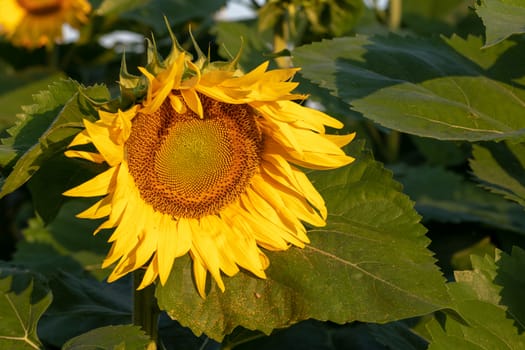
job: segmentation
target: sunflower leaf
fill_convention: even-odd
[[[83,87],[73,80],[63,80],[49,86],[49,89],[34,96],[35,105],[23,107],[24,113],[20,115],[20,120],[16,125],[8,130],[11,137],[2,140],[2,143],[10,148],[9,156],[2,156],[2,166],[9,168],[13,167],[6,179],[0,193],[0,198],[12,192],[28,181],[44,162],[56,154],[62,152],[72,138],[79,130],[82,125],[82,119],[95,119],[97,113],[92,106],[92,101],[108,101],[110,92],[103,86]]]
[[[380,325],[368,323],[353,323],[341,325],[313,320],[306,320],[286,329],[280,330],[269,336],[264,336],[260,333],[243,329],[236,330],[232,335],[227,337],[222,344],[224,348],[230,348],[242,350],[263,350],[267,349],[278,350],[287,350],[291,349],[312,350],[322,349],[326,350],[349,349],[384,350],[425,350],[428,344],[411,330],[408,326],[400,322],[393,322]]]
[[[395,172],[399,181],[403,183],[405,192],[415,201],[416,210],[422,215],[425,220],[434,220],[451,223],[466,222],[478,222],[519,233],[525,234],[525,218],[523,214],[523,209],[518,204],[507,201],[501,197],[483,190],[473,182],[467,181],[457,174],[440,167],[432,166],[420,166],[416,167],[398,167]],[[432,183],[430,189],[428,183]]]
[[[416,0],[403,0],[402,9],[403,28],[407,27],[411,30],[419,34],[430,35],[437,33],[443,33],[450,32],[453,24],[461,19],[461,16],[453,16],[452,14],[459,12],[458,8],[463,7],[467,7],[468,3],[463,0],[428,0],[424,1]]]
[[[483,186],[493,193],[502,195],[506,198],[516,202],[525,207],[525,144],[512,144],[508,143],[478,145],[474,145],[473,150],[473,159],[470,160],[470,165],[472,170]]]
[[[101,221],[82,220],[75,217],[87,204],[85,200],[71,200],[62,206],[56,218],[50,223],[46,225],[41,219],[37,218],[30,219],[27,227],[22,232],[25,239],[18,243],[12,262],[38,272],[46,276],[51,276],[59,270],[78,275],[89,273],[101,279],[107,277],[107,271],[101,269],[100,264],[107,252],[107,234],[102,232],[93,238],[92,232],[99,225]]]
[[[109,326],[97,328],[74,338],[65,343],[61,350],[90,349],[112,349],[141,350],[148,348],[150,341],[144,332],[138,326],[130,325],[122,325],[118,326]]]
[[[525,3],[521,1],[484,0],[476,5],[476,13],[481,17],[486,28],[486,46],[496,45],[510,36],[514,34],[521,34],[525,33],[525,23],[523,19],[525,16]]]
[[[525,262],[524,250],[514,247],[511,256],[498,251],[495,259],[487,256],[483,258],[475,255],[471,256],[473,270],[456,272],[456,282],[448,285],[449,293],[452,298],[454,308],[467,323],[461,322],[455,317],[447,316],[443,326],[435,320],[426,325],[432,339],[429,349],[521,349],[525,347],[525,337],[523,333],[525,310],[521,296],[518,291],[523,290],[525,283],[522,272]]]
[[[257,28],[257,22],[254,20],[247,20],[245,21],[228,21],[218,22],[213,29],[214,32],[217,36],[217,41],[220,43],[219,52],[223,58],[230,60],[242,49],[242,54],[240,58],[239,65],[246,71],[253,69],[269,58],[263,55],[269,52],[267,42],[271,40],[268,34],[259,32]],[[241,38],[238,33],[243,33]]]
[[[446,140],[463,140],[470,141],[516,139],[525,139],[525,88],[505,79],[492,78],[487,71],[459,53],[460,40],[454,40],[454,49],[442,39],[420,39],[391,35],[387,37],[368,37],[359,35],[355,37],[339,38],[300,47],[293,51],[294,62],[302,67],[301,75],[328,89],[366,117],[388,128],[416,135]],[[472,57],[472,49],[468,40],[465,44]]]
[[[267,271],[268,279],[262,280],[242,272],[231,278],[225,278],[226,291],[222,293],[213,281],[205,300],[199,296],[192,281],[191,260],[187,257],[176,259],[173,271],[165,286],[158,286],[157,295],[160,307],[172,317],[198,334],[204,333],[218,341],[239,326],[249,329],[256,329],[268,334],[275,328],[282,328],[308,318],[344,323],[357,320],[361,321],[382,323],[425,314],[448,306],[444,279],[435,264],[431,252],[426,249],[429,241],[409,198],[400,192],[401,187],[379,163],[375,162],[370,154],[362,149],[362,143],[354,142],[349,152],[359,160],[346,167],[328,172],[312,172],[311,178],[327,202],[329,216],[326,228],[309,230],[310,243],[304,249],[292,248],[284,252],[268,252],[271,264]]]
[[[14,268],[0,266],[0,307],[1,312],[0,321],[0,348],[17,350],[28,349],[37,349],[43,347],[37,335],[37,324],[40,318],[52,301],[52,296],[43,279],[36,275]]]
[[[168,18],[171,25],[179,25],[191,20],[204,19],[208,19],[210,15],[217,11],[226,4],[226,0],[195,0],[191,1],[181,0],[160,0],[152,1],[134,0],[131,2],[132,8],[124,8],[121,0],[118,2],[111,0],[105,2],[105,8],[118,11],[121,18],[134,21],[151,26],[154,32],[159,34],[167,32],[167,28],[163,20],[158,20],[164,17]]]
[[[61,271],[48,282],[55,298],[39,325],[39,331],[43,340],[52,345],[59,347],[71,338],[98,327],[110,325],[125,324],[131,322],[131,286],[128,280],[113,284],[102,283],[92,278],[81,278]],[[59,328],[60,332],[56,332]]]
[[[16,120],[16,115],[20,110],[20,106],[33,103],[31,94],[46,89],[49,85],[58,80],[63,78],[63,73],[58,73],[54,71],[46,69],[30,69],[17,73],[3,72],[0,78],[0,105],[2,108],[0,111],[0,130],[4,130],[6,127],[10,127]]]

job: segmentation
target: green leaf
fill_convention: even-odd
[[[461,19],[467,11],[468,2],[461,0],[427,0],[423,1],[417,0],[403,0],[402,5],[402,14],[403,28],[407,27],[411,30],[415,30],[417,33],[428,34],[442,33],[451,32],[453,24]]]
[[[485,191],[474,183],[466,181],[462,176],[439,167],[420,166],[418,167],[397,167],[395,172],[399,181],[404,184],[404,190],[416,203],[416,210],[422,215],[425,220],[433,220],[456,223],[463,222],[480,222],[498,228],[510,230],[519,233],[525,233],[525,217],[520,206],[505,200],[500,197]]]
[[[416,135],[446,140],[464,140],[471,141],[525,138],[525,90],[483,76],[483,69],[461,55],[441,40],[411,38],[392,35],[386,37],[374,37],[358,36],[350,38],[338,38],[297,48],[293,53],[295,63],[302,67],[301,75],[328,89],[366,117],[389,128]]]
[[[449,38],[443,38],[444,42],[460,54],[477,65],[479,67],[483,69],[485,75],[495,80],[504,82],[511,85],[525,86],[525,66],[520,65],[525,59],[525,41],[521,40],[513,41],[507,40],[497,45],[489,47],[483,47],[483,37],[479,37],[468,35],[466,39],[454,34]],[[513,70],[508,68],[513,66]]]
[[[504,1],[500,0],[484,0],[476,6],[476,12],[481,17],[486,28],[486,46],[490,46],[498,44],[513,34],[521,34],[525,33],[525,23],[522,18],[525,18],[525,2],[518,0],[508,0]]]
[[[382,323],[425,314],[446,307],[448,302],[443,277],[435,265],[431,252],[426,249],[429,241],[424,235],[425,231],[408,197],[400,192],[401,187],[381,165],[373,160],[370,154],[362,149],[362,142],[353,142],[350,152],[359,159],[350,165],[334,171],[310,173],[312,180],[327,202],[329,215],[326,227],[309,230],[310,243],[304,249],[292,248],[284,252],[267,252],[271,263],[267,271],[267,280],[259,279],[242,272],[231,278],[225,278],[226,291],[222,293],[213,281],[205,300],[197,294],[192,278],[191,260],[187,256],[176,260],[173,271],[165,286],[157,286],[158,305],[172,317],[198,334],[203,333],[219,341],[239,325],[248,329],[256,329],[268,334],[274,329],[288,326],[302,320],[311,318],[342,323],[356,320]]]
[[[245,21],[219,22],[213,27],[213,32],[217,37],[217,41],[219,45],[219,53],[225,59],[230,60],[235,57],[239,50],[243,50],[239,62],[239,64],[246,72],[256,67],[260,64],[269,59],[263,55],[270,52],[268,45],[272,38],[266,33],[260,33],[257,28],[257,22],[254,20],[249,20]]]
[[[525,330],[525,301],[522,295],[522,291],[525,290],[525,277],[522,272],[525,265],[525,250],[515,246],[512,250],[511,255],[505,254],[501,254],[497,263],[497,275],[494,280],[494,283],[502,287],[499,293],[501,297],[501,303],[507,306],[507,317],[515,320],[514,324],[522,335]]]
[[[483,258],[476,256],[471,256],[473,271],[460,271],[455,273],[457,282],[448,285],[455,309],[467,323],[461,322],[456,318],[447,316],[443,326],[435,320],[426,325],[432,339],[429,349],[521,349],[525,347],[525,335],[519,333],[514,323],[518,324],[522,333],[524,324],[523,302],[517,300],[511,299],[514,304],[509,304],[509,295],[503,296],[503,290],[510,290],[516,288],[523,288],[525,281],[522,276],[523,263],[525,262],[523,251],[515,247],[511,257],[498,251],[495,260],[487,256]],[[514,311],[518,303],[520,308],[519,314]],[[510,295],[513,299],[518,295],[513,291]],[[496,283],[503,283],[502,287]]]
[[[459,142],[442,141],[430,138],[426,138],[410,135],[410,141],[417,147],[417,151],[425,157],[425,161],[430,165],[449,167],[460,166],[466,163],[471,151],[470,147],[467,143]]]
[[[44,162],[56,154],[61,153],[82,125],[82,119],[95,119],[97,114],[92,105],[92,101],[104,102],[109,99],[109,92],[104,86],[97,86],[85,88],[74,81],[70,80],[64,80],[49,86],[49,90],[41,92],[34,96],[35,105],[23,107],[24,112],[18,124],[9,130],[10,138],[2,140],[3,144],[11,148],[10,156],[0,159],[0,165],[5,166],[17,161],[11,172],[7,177],[0,193],[0,197],[12,192],[28,181]]]
[[[16,251],[13,258],[13,262],[47,275],[53,275],[58,269],[81,275],[87,272],[96,276],[101,279],[107,276],[108,270],[102,270],[100,265],[108,249],[107,243],[108,233],[102,232],[93,237],[93,231],[100,224],[100,220],[80,220],[74,215],[86,208],[87,203],[83,200],[71,200],[63,206],[55,220],[46,226],[40,219],[30,219],[29,227],[23,230],[24,240],[18,243]]]
[[[51,222],[55,217],[64,203],[70,199],[61,194],[71,188],[92,178],[107,169],[107,165],[87,162],[77,159],[69,158],[62,154],[58,154],[42,163],[39,169],[29,180],[27,186],[31,194],[34,208],[39,217],[46,223]]]
[[[75,350],[86,349],[109,350],[143,350],[150,347],[148,347],[150,340],[138,326],[128,325],[124,325],[120,326],[108,326],[98,328],[76,337],[68,341],[62,348],[62,350]]]
[[[502,195],[506,198],[525,206],[525,144],[500,143],[496,144],[473,145],[473,159],[470,160],[470,166],[475,175],[484,187],[494,193]]]
[[[38,337],[36,329],[38,321],[51,302],[52,296],[42,279],[35,275],[15,268],[0,267],[0,308],[1,312],[0,317],[0,348],[5,349],[19,350],[26,349],[41,349],[42,345]]]
[[[132,288],[129,283],[116,283],[112,284],[102,283],[92,278],[80,278],[70,274],[62,272],[50,280],[50,286],[55,299],[39,324],[39,332],[46,343],[59,347],[69,339],[95,328],[109,325],[126,324],[131,321],[131,311],[132,301],[131,296]]]
[[[172,26],[181,24],[190,20],[209,19],[211,14],[217,11],[226,4],[226,0],[194,0],[190,1],[182,0],[155,0],[143,1],[133,0],[133,8],[127,11],[123,11],[120,15],[121,19],[132,20],[150,26],[154,29],[154,32],[159,34],[166,33],[167,29],[165,23],[162,19],[166,17]],[[140,3],[145,3],[141,6],[135,6]],[[124,8],[119,8],[119,10],[124,10]]]
[[[0,111],[0,130],[4,130],[5,128],[13,125],[16,120],[16,116],[20,111],[20,106],[33,103],[32,94],[44,90],[55,81],[63,78],[63,74],[52,71],[39,69],[31,69],[26,71],[15,73],[2,75],[0,78],[0,105],[2,108]]]
[[[120,13],[132,10],[140,6],[144,6],[152,0],[104,0],[96,10],[95,13],[99,16],[108,16],[120,14]]]
[[[327,350],[349,349],[384,350],[425,350],[428,344],[421,338],[415,334],[405,325],[400,322],[394,322],[382,325],[356,322],[343,325],[338,325],[331,323],[312,320],[306,320],[286,329],[280,330],[269,336],[265,336],[259,333],[248,331],[244,329],[237,330],[222,343],[223,348],[241,350],[263,350],[267,349],[278,350],[298,349],[305,350],[316,350],[320,349]]]

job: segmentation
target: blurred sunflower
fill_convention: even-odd
[[[92,10],[89,1],[85,0],[2,0],[0,4],[0,34],[4,34],[15,45],[30,48],[37,48],[58,41],[62,40],[62,26],[67,23],[73,27],[77,28],[88,20],[87,14]]]
[[[146,78],[148,92],[141,103],[115,113],[99,111],[100,119],[94,122],[84,120],[85,129],[72,141],[66,155],[109,165],[109,169],[90,180],[64,193],[68,196],[86,197],[105,196],[77,217],[94,219],[109,217],[94,233],[102,229],[116,228],[109,240],[112,246],[102,267],[117,263],[107,281],[113,281],[134,270],[147,266],[140,288],[146,287],[159,277],[163,285],[168,278],[175,258],[189,253],[193,260],[193,271],[198,292],[204,297],[208,270],[221,290],[225,288],[220,272],[232,277],[242,267],[263,279],[269,262],[260,247],[270,250],[287,250],[291,245],[302,247],[309,242],[303,222],[316,226],[324,226],[327,212],[323,199],[302,171],[295,166],[317,169],[329,169],[349,164],[354,160],[339,148],[354,139],[354,135],[325,135],[325,127],[342,128],[341,122],[319,111],[302,106],[291,100],[304,100],[307,96],[291,93],[298,84],[290,81],[298,69],[268,70],[268,61],[244,75],[235,68],[236,62],[209,62],[201,53],[195,61],[175,43],[171,53],[164,61],[153,50],[146,68],[139,68]],[[129,87],[132,80],[127,72],[121,75],[121,85]],[[98,152],[92,152],[75,147],[92,143]]]

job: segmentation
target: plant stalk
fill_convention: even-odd
[[[389,5],[389,7],[388,26],[390,30],[394,31],[400,28],[401,24],[402,14],[402,0],[390,0]]]
[[[155,295],[155,285],[152,284],[141,290],[137,290],[137,289],[141,282],[144,275],[144,269],[139,269],[133,272],[133,286],[134,290],[133,299],[133,312],[132,316],[133,320],[133,324],[139,326],[157,345],[158,341],[158,321],[160,313]]]

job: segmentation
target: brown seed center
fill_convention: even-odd
[[[176,113],[167,99],[156,112],[151,114],[138,113],[133,120],[130,136],[125,145],[130,172],[135,181],[142,198],[156,210],[174,217],[198,218],[219,213],[222,208],[236,200],[249,183],[259,166],[263,143],[262,138],[253,109],[247,105],[236,105],[219,102],[200,94],[205,113],[204,118],[200,118],[188,108],[184,114]]]
[[[63,0],[17,0],[18,4],[28,12],[32,15],[39,16],[51,14],[55,13],[60,11],[62,4]]]

